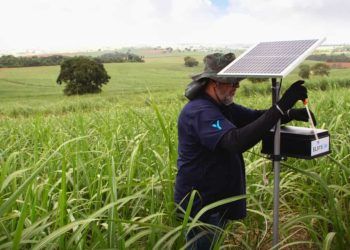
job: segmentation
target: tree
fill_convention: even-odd
[[[101,92],[102,84],[105,84],[109,81],[110,77],[107,73],[102,63],[96,60],[91,59],[87,57],[79,56],[81,57],[77,57],[66,59],[61,65],[61,70],[56,82],[61,85],[63,81],[67,84],[64,90],[64,94],[69,95],[83,94],[90,93],[97,93]]]
[[[15,57],[11,55],[5,55],[1,57],[0,58],[0,66],[3,67],[17,67],[19,64],[18,59]]]
[[[269,80],[268,78],[248,78],[247,80],[253,83],[258,83],[265,82]]]
[[[330,68],[327,64],[323,63],[318,63],[314,64],[311,68],[312,73],[315,75],[326,76],[324,75],[328,76],[330,72]]]
[[[193,67],[198,65],[199,63],[195,58],[188,56],[187,55],[184,59],[185,63],[185,66],[189,67]]]
[[[303,64],[299,66],[300,71],[299,71],[298,75],[303,79],[309,79],[310,75],[310,66],[306,64]]]

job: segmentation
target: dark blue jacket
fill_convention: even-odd
[[[234,128],[239,128],[248,124],[260,117],[265,111],[252,110],[236,104],[232,104],[228,106],[218,105],[211,97],[204,95],[187,103],[181,112],[178,121],[178,170],[175,187],[175,202],[181,205],[185,211],[191,190],[197,190],[199,194],[195,199],[191,215],[194,216],[200,209],[209,204],[222,199],[239,195],[246,194],[245,167],[241,152],[231,152],[220,147],[220,140],[226,133]],[[224,214],[227,219],[240,219],[246,217],[246,200],[244,199],[229,204],[218,207],[208,212],[206,215],[219,211]]]

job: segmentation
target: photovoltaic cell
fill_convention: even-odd
[[[313,40],[280,41],[274,42],[262,42],[248,50],[222,70],[218,75],[227,75],[241,77],[283,77],[291,71],[315,49],[324,41],[315,39]]]

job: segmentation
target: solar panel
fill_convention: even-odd
[[[218,73],[219,75],[243,77],[260,77],[283,78],[288,74],[296,67],[321,44],[326,39],[315,39],[311,40],[278,41],[272,42],[262,42],[252,47]]]

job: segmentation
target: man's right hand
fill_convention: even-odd
[[[308,97],[307,95],[307,91],[306,87],[303,86],[304,82],[303,80],[299,80],[295,82],[285,91],[285,92],[282,97],[277,103],[280,108],[281,108],[283,112],[286,112],[287,110],[292,108],[296,102],[300,100],[304,100]]]
[[[292,120],[308,122],[309,118],[306,108],[301,108],[299,109],[291,109],[287,111],[287,114],[288,118],[292,119]],[[315,125],[316,127],[317,123],[314,113],[310,110],[309,109],[311,117],[314,125]]]

